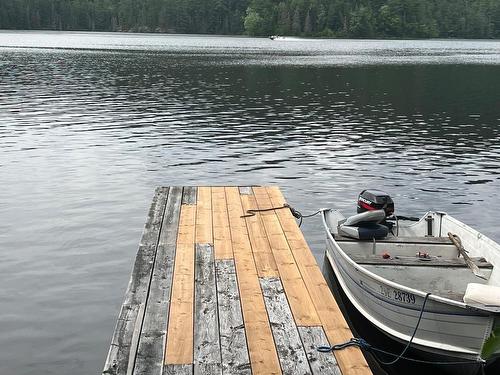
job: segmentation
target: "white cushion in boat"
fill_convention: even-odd
[[[474,304],[481,304],[487,306],[500,306],[500,287],[498,286],[489,285],[474,283],[468,283],[466,291],[463,300],[465,303]]]
[[[346,221],[341,224],[348,226],[356,226],[363,223],[375,223],[377,224],[383,221],[386,217],[385,210],[374,210],[372,211],[367,211],[350,217],[346,219]]]

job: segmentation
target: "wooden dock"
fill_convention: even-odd
[[[248,210],[282,207],[285,201],[278,187],[161,187],[156,190],[131,277],[115,330],[103,374],[143,375],[168,374],[372,374],[361,351],[353,347],[332,353],[320,353],[315,348],[320,345],[343,343],[351,338],[352,334],[308,246],[289,209],[268,210],[245,216]]]

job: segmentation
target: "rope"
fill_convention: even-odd
[[[412,335],[406,346],[398,357],[392,361],[388,362],[385,362],[380,360],[381,363],[385,365],[392,365],[398,362],[401,358],[407,351],[410,347],[415,337],[417,331],[420,324],[427,301],[431,293],[427,293],[422,304],[421,310],[420,311],[418,320],[415,327]]]
[[[312,217],[320,213],[321,209],[311,214],[305,215],[304,215],[299,211],[295,209],[291,206],[285,203],[283,206],[275,207],[260,209],[250,209],[246,211],[246,214],[241,216],[241,218],[245,218],[254,216],[259,212],[263,212],[276,210],[280,209],[289,208],[292,214],[295,218],[299,220],[299,225],[298,223],[299,228],[302,224],[303,220],[303,218],[307,218]]]
[[[287,208],[290,208],[293,215],[293,208],[287,204],[283,204],[285,205],[278,207],[274,207],[262,209],[249,209],[247,210],[245,215],[240,216],[241,218],[245,218],[254,216],[259,212],[263,212],[270,211]]]
[[[429,361],[405,357],[405,354],[410,347],[414,339],[421,321],[427,300],[432,293],[427,293],[425,297],[420,310],[419,317],[411,337],[404,349],[399,355],[374,347],[362,338],[352,338],[347,342],[331,346],[319,346],[315,349],[320,352],[327,352],[339,350],[354,346],[367,350],[372,352],[377,361],[384,365],[394,365],[401,359],[414,362],[427,364],[440,365],[470,365],[472,364],[481,366],[484,371],[484,361]],[[379,358],[373,352],[381,353],[390,356],[395,357],[395,359],[391,361],[383,361]]]

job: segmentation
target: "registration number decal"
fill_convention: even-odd
[[[380,292],[384,297],[400,302],[408,304],[415,304],[416,300],[415,295],[411,293],[393,289],[381,285],[380,288]]]

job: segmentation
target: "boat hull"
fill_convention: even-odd
[[[412,286],[412,289],[397,285],[379,276],[373,274],[351,260],[342,250],[329,231],[327,229],[327,245],[326,254],[342,290],[355,308],[378,329],[395,339],[404,342],[409,341],[417,323],[420,312],[424,303],[425,293],[414,293],[419,285]],[[489,336],[494,319],[488,313],[444,302],[431,296],[426,303],[423,315],[412,345],[422,351],[437,355],[458,359],[476,361],[480,360],[480,352],[485,339]]]
[[[407,374],[405,375],[430,374],[471,375],[477,375],[482,374],[481,366],[474,363],[470,365],[455,365],[437,366],[426,362],[434,362],[439,361],[443,362],[458,361],[462,361],[462,358],[453,358],[446,354],[442,355],[422,350],[416,347],[411,347],[407,352],[405,357],[415,359],[419,362],[407,361],[403,360],[393,365],[387,366],[381,364],[379,360],[389,361],[395,358],[379,352],[370,353],[372,360],[377,361],[377,368],[372,367],[374,374],[385,375],[392,375]],[[332,269],[330,260],[325,255],[323,270],[325,276],[344,314],[348,317],[351,330],[357,334],[361,333],[363,338],[373,346],[389,353],[401,353],[406,344],[381,330],[364,317],[354,306],[342,289],[335,274]],[[500,369],[495,365],[500,364],[498,360],[496,363],[491,366],[486,367],[486,375],[498,374]]]

